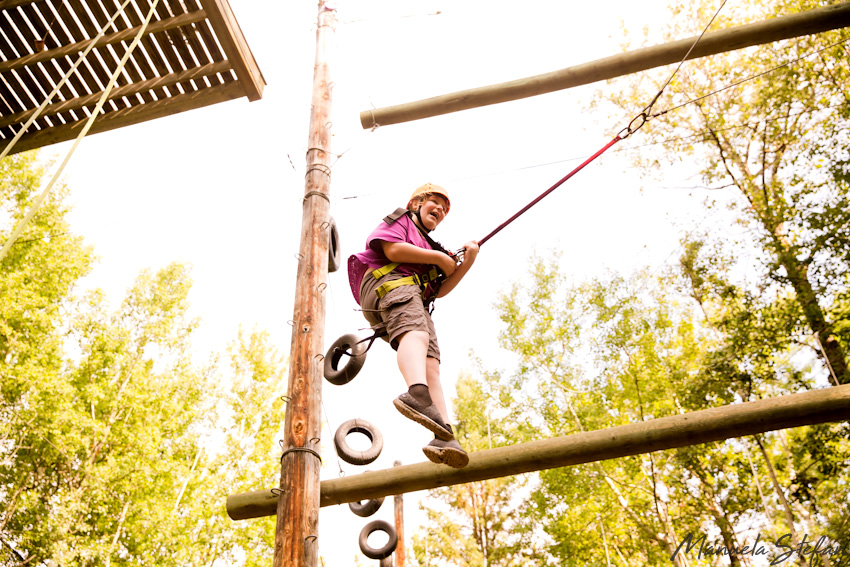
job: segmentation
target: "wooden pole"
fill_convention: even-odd
[[[393,496],[394,505],[395,525],[398,538],[398,542],[394,553],[395,567],[404,567],[405,561],[404,536],[403,494],[397,494]],[[401,461],[394,461],[393,467],[401,466]]]
[[[480,451],[470,454],[470,464],[461,470],[425,462],[321,482],[321,506],[325,506],[512,475],[621,457],[733,438],[798,426],[847,420],[850,416],[850,384],[762,400],[719,407],[599,430]],[[234,520],[272,515],[277,498],[269,489],[254,492],[232,495],[227,498],[228,515]]]
[[[335,14],[320,0],[318,7],[317,36],[306,168],[305,192],[303,202],[301,243],[299,252],[288,382],[288,401],[285,419],[280,484],[276,507],[277,518],[273,567],[316,567],[318,562],[318,526],[320,487],[321,388],[325,309],[329,237],[330,144],[331,85],[328,61],[334,32]]]
[[[636,50],[556,71],[498,84],[465,90],[408,103],[364,111],[359,114],[363,129],[410,121],[533,96],[613,78],[681,61],[695,41],[695,37]],[[743,48],[850,26],[850,1],[800,13],[705,34],[688,58],[693,59]]]

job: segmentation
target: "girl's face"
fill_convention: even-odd
[[[447,205],[445,198],[440,195],[433,194],[426,197],[420,206],[419,213],[422,223],[427,230],[434,230],[442,221],[445,218]]]

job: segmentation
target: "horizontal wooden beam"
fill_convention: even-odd
[[[209,21],[213,28],[221,46],[231,63],[239,81],[243,86],[245,95],[252,102],[260,99],[266,83],[255,59],[227,0],[200,0],[208,15]]]
[[[599,430],[470,453],[469,465],[460,470],[427,462],[360,474],[321,482],[321,506],[327,506],[548,469],[598,461],[705,443],[793,427],[850,419],[850,384],[751,402],[730,405]],[[275,515],[277,497],[270,489],[232,495],[227,498],[227,514],[235,520]]]
[[[234,99],[244,96],[244,89],[235,81],[227,84],[211,87],[108,113],[96,119],[88,135],[143,122]],[[16,153],[72,139],[77,136],[86,121],[84,119],[74,123],[47,129],[31,134],[25,134],[14,147],[11,153]],[[170,131],[168,135],[173,136],[174,132]]]
[[[9,10],[16,7],[29,4],[39,0],[0,0],[0,10]]]
[[[49,60],[73,55],[85,49],[92,40],[87,40],[43,51],[7,61],[0,62],[0,73]],[[159,32],[196,23],[204,20],[208,17],[203,9],[152,23],[147,28],[144,35],[148,35]],[[99,47],[124,41],[132,41],[142,26],[136,27],[105,35],[96,42],[95,47]]]
[[[533,96],[613,78],[681,61],[697,38],[689,38],[660,45],[640,49],[552,72],[503,83],[466,90],[408,103],[360,112],[360,120],[363,128],[400,123]],[[743,48],[850,26],[850,1],[800,13],[705,34],[688,58],[693,59]]]
[[[207,76],[230,71],[231,69],[229,62],[225,60],[178,72],[113,89],[110,93],[107,101],[146,92],[190,80],[197,80]],[[85,107],[95,105],[103,94],[103,91],[46,106],[40,115],[44,117]],[[5,117],[0,117],[0,128],[16,124],[25,123],[37,109],[33,109]]]

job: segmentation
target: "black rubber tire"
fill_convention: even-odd
[[[379,430],[367,421],[362,419],[356,418],[345,422],[336,431],[334,437],[334,443],[337,453],[341,459],[350,464],[357,465],[366,465],[372,463],[379,457],[383,447],[383,437]],[[352,449],[347,443],[346,438],[350,433],[361,433],[367,436],[372,443],[369,449],[365,451],[360,451]]]
[[[324,360],[324,377],[333,385],[343,385],[354,379],[365,363],[367,346],[365,342],[357,344],[360,340],[355,334],[346,334],[336,340],[327,351]],[[345,363],[341,368],[337,368],[344,357]],[[353,357],[343,351],[352,351]]]
[[[361,550],[368,558],[381,560],[390,556],[396,548],[398,541],[398,537],[396,532],[392,525],[385,521],[381,520],[375,520],[366,525],[362,530],[359,537],[359,545]],[[381,530],[388,534],[390,540],[380,549],[371,548],[368,544],[368,538],[371,533]]]
[[[329,224],[329,245],[328,268],[328,272],[331,273],[336,272],[340,267],[342,260],[340,238],[337,226],[333,217],[330,217]]]
[[[353,502],[349,503],[350,510],[356,515],[360,517],[369,517],[378,511],[383,503],[384,499],[382,496],[381,498],[368,500],[361,504],[360,502]]]

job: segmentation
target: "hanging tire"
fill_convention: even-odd
[[[346,334],[335,341],[328,350],[324,360],[324,377],[331,383],[335,385],[343,385],[351,381],[360,371],[365,361],[366,355],[366,343],[361,343],[359,338],[353,334]],[[346,363],[339,367],[344,357]],[[349,351],[354,354],[350,355],[344,351]]]
[[[364,465],[372,463],[379,457],[383,447],[383,437],[379,430],[367,421],[362,419],[352,419],[342,424],[337,430],[334,436],[334,443],[337,453],[341,459],[350,464],[357,465]],[[365,451],[354,450],[347,444],[346,437],[352,433],[363,433],[372,443],[369,449]]]
[[[339,233],[334,219],[330,216],[329,225],[328,272],[332,273],[337,271],[341,265],[342,257]]]
[[[359,545],[361,550],[368,558],[381,560],[390,556],[396,548],[398,541],[398,537],[396,531],[388,522],[381,520],[376,520],[366,525],[361,532],[359,538]],[[383,531],[389,535],[389,541],[384,546],[378,549],[372,548],[368,545],[368,538],[374,531]]]
[[[356,515],[360,517],[368,517],[374,514],[381,506],[384,500],[383,496],[382,498],[369,500],[364,503],[358,502],[353,502],[349,503],[350,510]]]

